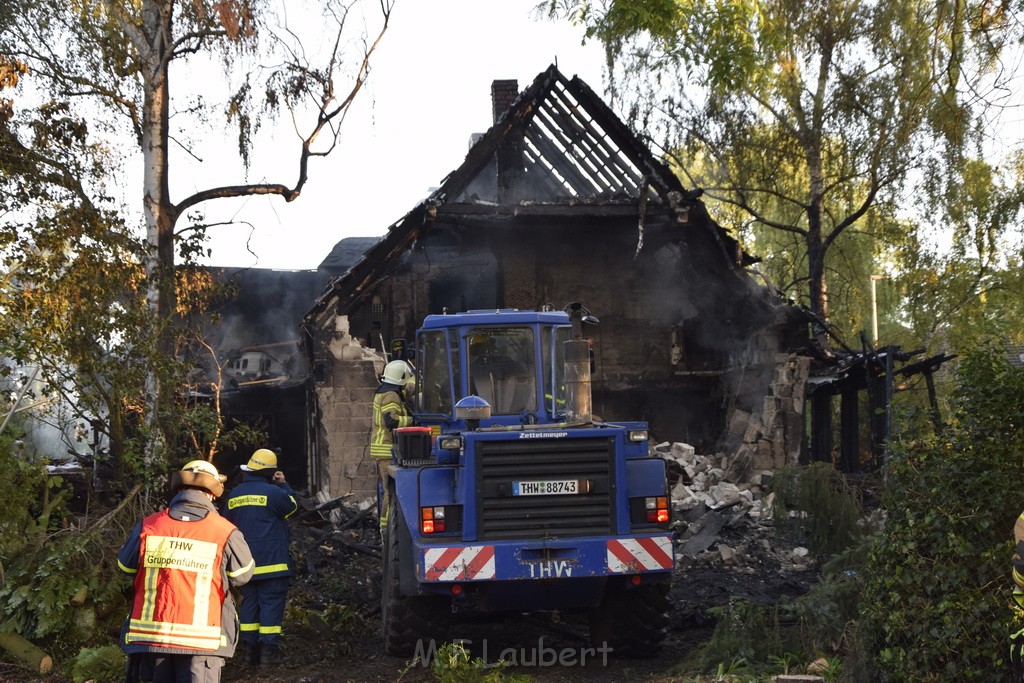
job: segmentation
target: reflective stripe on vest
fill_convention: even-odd
[[[223,550],[234,526],[215,514],[202,520],[190,522],[173,520],[166,510],[146,518],[142,525],[139,569],[135,579],[135,593],[125,642],[159,646],[213,651],[221,647],[223,640],[221,629],[221,610],[224,591],[222,567]]]
[[[375,394],[373,404],[373,426],[370,447],[370,455],[374,458],[391,458],[391,451],[393,443],[391,430],[385,423],[384,417],[385,413],[398,413],[393,415],[398,423],[397,427],[404,427],[412,424],[412,417],[406,414],[404,405],[400,401],[390,400],[385,403],[385,397],[398,397],[397,393],[388,391]]]

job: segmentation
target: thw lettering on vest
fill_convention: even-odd
[[[208,573],[214,571],[214,562],[218,549],[217,544],[193,539],[183,539],[172,537],[161,537],[151,536],[147,541],[143,563],[144,567],[172,569]]]
[[[234,509],[243,506],[266,506],[268,498],[264,495],[243,495],[230,499],[228,502],[228,509]]]

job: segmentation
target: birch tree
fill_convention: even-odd
[[[208,201],[269,194],[290,202],[300,197],[317,159],[335,150],[346,114],[369,77],[372,58],[388,28],[394,0],[321,0],[312,23],[297,24],[296,14],[315,5],[262,0],[26,0],[0,13],[0,62],[8,79],[21,77],[21,90],[0,108],[5,137],[0,151],[8,167],[38,157],[40,164],[19,169],[25,179],[42,170],[54,176],[74,171],[47,165],[39,149],[39,121],[56,111],[73,126],[75,147],[85,142],[104,151],[104,167],[96,175],[68,177],[79,204],[107,203],[129,227],[136,221],[143,227],[148,249],[143,256],[151,330],[165,356],[175,354],[174,319],[178,309],[174,267],[184,251],[197,249],[195,236],[212,227],[203,223],[202,208]],[[174,195],[176,158],[201,155],[206,139],[222,140],[230,127],[238,138],[238,159],[225,161],[220,183],[179,196]],[[281,178],[252,183],[246,174],[261,126],[281,119],[296,134],[290,149],[294,166],[278,168]],[[161,385],[155,373],[150,377],[148,416],[156,419],[174,388]],[[6,207],[23,217],[45,199],[27,188],[18,205]],[[140,187],[123,188],[137,167]],[[52,134],[45,139],[52,148],[61,142]],[[115,201],[123,189],[126,202]]]

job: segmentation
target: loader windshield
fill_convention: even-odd
[[[483,327],[468,329],[467,336],[469,387],[470,392],[485,399],[491,406],[492,414],[516,414],[537,409],[535,344],[533,330],[528,327]]]

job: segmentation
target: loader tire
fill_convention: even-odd
[[[671,606],[668,596],[670,585],[667,581],[639,587],[631,590],[611,591],[606,594],[601,604],[591,612],[589,622],[591,641],[594,647],[610,646],[613,655],[631,658],[652,658],[660,652],[667,633],[669,622],[668,612]]]
[[[450,620],[451,610],[450,600],[442,596],[402,596],[400,589],[399,533],[408,533],[393,491],[389,507],[388,523],[383,541],[383,579],[381,609],[382,624],[381,628],[386,653],[391,656],[407,658],[417,655],[426,655],[445,641]]]

